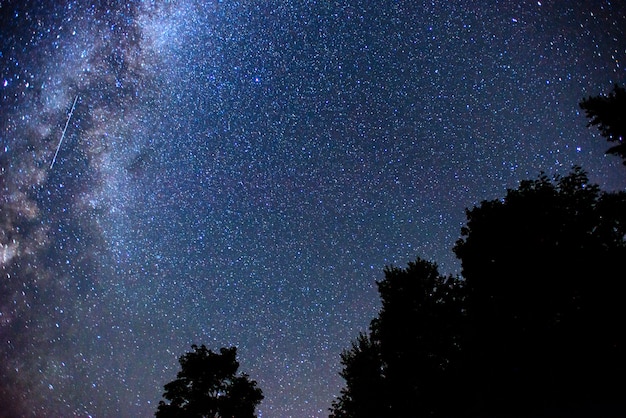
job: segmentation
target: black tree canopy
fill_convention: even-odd
[[[463,403],[450,403],[448,391],[460,386],[459,363],[461,352],[461,334],[463,318],[463,289],[458,278],[440,276],[437,265],[422,259],[409,263],[406,269],[391,267],[384,269],[385,279],[377,283],[382,305],[380,313],[371,323],[369,336],[362,334],[342,356],[343,370],[340,375],[346,380],[346,386],[331,408],[331,417],[336,418],[446,416]],[[461,399],[460,389],[457,400]]]
[[[165,385],[164,399],[170,401],[169,405],[160,400],[156,414],[156,418],[172,418],[176,417],[195,418],[255,418],[255,408],[263,398],[262,391],[256,386],[256,382],[252,380],[245,374],[236,375],[239,365],[236,359],[236,347],[222,348],[219,354],[207,349],[204,345],[200,347],[192,344],[192,351],[180,357],[181,370],[177,375],[177,379]]]
[[[597,186],[590,184],[583,170],[576,167],[572,173],[553,182],[544,175],[533,181],[523,181],[517,190],[509,190],[504,199],[487,201],[467,212],[468,221],[454,250],[460,259],[467,288],[467,308],[471,339],[470,343],[473,372],[470,378],[482,401],[481,415],[497,415],[515,405],[532,411],[559,406],[609,402],[622,398],[625,388],[622,377],[626,371],[624,322],[626,318],[623,299],[626,221],[626,193],[602,193]]]
[[[385,279],[377,283],[382,305],[379,315],[371,321],[370,334],[362,334],[341,357],[346,385],[331,408],[331,418],[399,417],[444,417],[525,418],[539,416],[597,417],[621,417],[626,409],[626,384],[623,377],[626,373],[626,311],[624,307],[626,244],[626,192],[602,192],[597,185],[590,184],[586,173],[576,166],[568,176],[523,181],[517,189],[509,190],[504,198],[483,202],[467,212],[467,222],[454,249],[462,265],[463,279],[440,276],[436,264],[419,259],[405,269],[385,268]]]

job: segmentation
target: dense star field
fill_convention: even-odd
[[[465,220],[464,208],[504,195],[506,188],[539,174],[566,174],[575,163],[589,171],[590,179],[609,191],[626,187],[626,173],[618,158],[603,156],[608,144],[588,127],[577,105],[582,98],[610,91],[613,84],[626,82],[626,7],[621,1],[247,1],[7,1],[0,1],[0,400],[2,416],[152,417],[166,383],[176,377],[178,358],[195,343],[214,349],[237,345],[241,369],[257,381],[265,396],[257,413],[262,417],[324,417],[341,386],[339,354],[368,324],[379,308],[375,284],[386,265],[402,266],[419,256],[438,262],[443,273],[460,272],[451,249]]]

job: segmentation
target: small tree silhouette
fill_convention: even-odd
[[[213,352],[204,346],[192,345],[193,351],[185,354],[179,358],[182,370],[177,374],[177,379],[164,386],[165,392],[162,396],[171,403],[160,401],[155,417],[160,418],[184,417],[189,418],[223,418],[227,417],[246,418],[255,418],[255,408],[263,398],[261,389],[257,387],[255,380],[250,380],[248,375],[244,374],[236,375],[239,365],[236,359],[236,347],[226,348],[221,348],[219,354]]]

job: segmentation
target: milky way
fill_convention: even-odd
[[[578,163],[605,189],[626,188],[624,170],[616,159],[602,155],[608,145],[587,127],[577,102],[626,81],[626,11],[619,1],[554,2],[274,1],[105,1],[90,5],[72,1],[8,1],[0,3],[0,395],[3,416],[152,416],[166,383],[176,377],[177,357],[198,343],[213,348],[237,345],[242,370],[257,380],[265,395],[258,414],[265,417],[323,417],[341,387],[339,353],[364,329],[379,307],[375,287],[385,265],[403,265],[419,256],[438,262],[443,272],[459,272],[451,250],[464,220],[464,208],[503,195],[506,189],[540,173],[563,174]]]

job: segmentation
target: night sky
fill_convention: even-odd
[[[501,196],[521,180],[566,173],[577,163],[606,191],[626,188],[626,172],[619,159],[603,155],[609,144],[591,129],[577,106],[581,98],[611,91],[613,83],[626,83],[626,5],[620,1],[274,1],[74,1],[2,0],[0,8],[0,416],[43,416],[152,417],[165,385],[176,377],[178,358],[195,343],[214,349],[236,345],[242,370],[256,380],[266,396],[258,410],[260,417],[324,417],[341,386],[339,355],[379,311],[376,284],[385,265],[402,266],[419,256],[439,263],[441,273],[460,273],[451,249],[465,220],[464,208]]]

